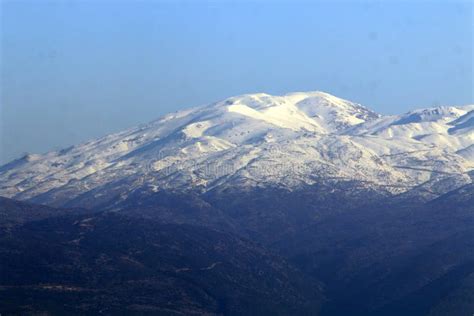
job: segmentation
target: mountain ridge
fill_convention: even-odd
[[[369,187],[387,191],[394,195],[405,193],[415,188],[423,187],[417,194],[428,200],[472,181],[468,173],[474,169],[473,147],[474,143],[474,127],[470,124],[474,105],[423,109],[396,116],[382,116],[359,104],[344,100],[321,91],[288,93],[280,97],[262,93],[241,95],[203,106],[168,114],[151,122],[62,150],[41,155],[29,155],[0,167],[0,195],[21,200],[48,201],[55,205],[61,205],[81,195],[116,193],[124,198],[138,188],[147,188],[152,191],[168,189],[207,191],[220,186],[258,187],[279,186],[291,190],[301,186],[342,181],[357,181]]]

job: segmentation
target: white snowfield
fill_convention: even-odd
[[[106,194],[119,194],[121,199],[138,188],[155,191],[164,189],[208,191],[215,188],[231,186],[246,187],[281,187],[292,190],[304,185],[356,180],[361,185],[394,194],[399,194],[413,189],[428,199],[471,182],[474,168],[474,105],[441,107],[418,110],[395,116],[382,116],[362,106],[322,92],[307,92],[274,96],[262,93],[237,96],[206,106],[169,114],[153,122],[59,151],[38,155],[27,155],[0,168],[0,195],[24,200],[39,197],[67,200],[86,194],[96,197]]]

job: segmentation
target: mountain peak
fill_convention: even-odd
[[[468,172],[474,169],[472,127],[472,115],[466,107],[417,110],[404,115],[383,117],[359,104],[336,97],[323,91],[289,93],[279,96],[261,93],[236,96],[205,106],[172,113],[152,122],[63,150],[8,164],[0,168],[0,195],[19,199],[52,200],[60,204],[73,199],[86,199],[91,194],[96,197],[124,196],[139,188],[187,190],[210,190],[217,187],[236,186],[281,186],[289,189],[326,181],[360,181],[364,185],[397,194],[408,191],[414,186],[425,187],[428,196],[435,196],[447,188],[443,179],[449,179],[449,186],[471,183]]]
[[[224,106],[228,111],[251,119],[268,123],[281,128],[286,128],[294,130],[306,130],[319,133],[331,133],[340,131],[348,127],[362,123],[380,117],[380,115],[358,104],[342,99],[321,91],[312,91],[310,92],[297,92],[280,95],[272,95],[264,93],[247,94],[229,98],[217,103],[218,107]]]

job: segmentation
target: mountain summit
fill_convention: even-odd
[[[344,100],[323,92],[299,92],[278,96],[261,93],[237,96],[205,106],[172,113],[152,122],[59,151],[38,155],[29,155],[0,167],[0,196],[39,202],[47,200],[51,204],[59,205],[88,197],[105,197],[124,199],[135,190],[161,191],[165,189],[204,192],[218,188],[235,187],[279,187],[291,190],[301,186],[323,183],[357,181],[359,185],[394,195],[412,191],[425,199],[431,199],[443,193],[472,182],[471,175],[474,168],[474,128],[473,121],[474,105],[430,108],[393,116],[382,116],[359,104]]]

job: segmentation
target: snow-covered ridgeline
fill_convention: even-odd
[[[397,194],[419,186],[433,196],[471,181],[469,173],[474,167],[474,106],[440,107],[413,111],[402,115],[382,116],[358,104],[321,92],[309,92],[274,96],[266,94],[253,94],[234,97],[206,106],[169,114],[153,122],[66,149],[41,155],[27,155],[0,168],[0,195],[21,199],[40,198],[66,200],[85,194],[106,194],[110,191],[126,194],[138,188],[163,189],[192,189],[207,190],[220,186],[282,186],[290,189],[303,185],[326,181],[358,180],[368,185]]]

